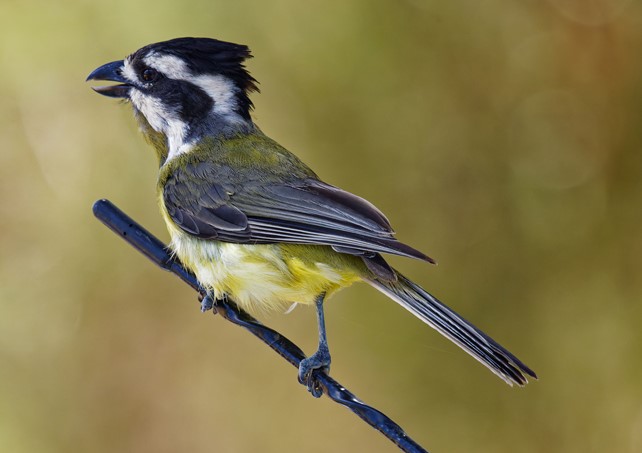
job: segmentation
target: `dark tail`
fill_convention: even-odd
[[[487,367],[494,373],[510,385],[516,384],[522,386],[529,382],[525,374],[537,380],[536,374],[512,354],[496,342],[460,316],[443,304],[433,296],[417,285],[397,272],[398,281],[388,282],[376,279],[367,280],[371,285],[395,301],[455,343]]]

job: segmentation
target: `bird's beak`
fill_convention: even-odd
[[[121,84],[108,86],[92,87],[92,89],[96,92],[105,96],[119,98],[128,98],[131,87],[128,80],[123,77],[122,72],[124,62],[122,60],[109,63],[99,67],[89,74],[86,81],[94,80],[118,82]]]

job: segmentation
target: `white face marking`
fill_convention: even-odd
[[[169,55],[164,55],[153,52],[143,58],[144,63],[149,67],[154,68],[168,78],[193,83],[207,93],[215,101],[211,112],[223,118],[230,124],[246,123],[244,119],[234,111],[236,105],[234,95],[238,89],[232,81],[220,75],[194,75],[183,60],[175,56]],[[130,99],[132,103],[145,117],[153,129],[167,136],[169,148],[167,161],[180,154],[187,152],[192,148],[192,143],[185,143],[185,137],[188,131],[188,125],[182,121],[173,112],[166,108],[158,98],[147,96],[141,91],[134,88],[141,82],[129,59],[125,59],[122,75],[135,86],[130,92]]]
[[[230,80],[223,76],[219,75],[200,75],[202,76],[193,77],[190,81],[205,91],[214,101],[213,111],[216,113],[226,117],[234,123],[245,121],[233,110],[236,107],[234,95],[238,89]]]
[[[142,92],[134,88],[130,90],[130,100],[136,109],[140,111],[145,117],[152,128],[166,136],[168,141],[168,156],[167,161],[175,156],[187,151],[191,148],[191,144],[185,142],[185,138],[187,131],[187,125],[173,112],[168,109],[158,98],[144,95]],[[125,64],[124,74],[129,65]]]
[[[186,80],[192,77],[191,72],[183,60],[171,55],[162,55],[152,52],[142,59],[146,65],[159,71],[167,77],[176,80]]]
[[[136,83],[140,83],[140,82],[137,75],[135,71],[131,65],[129,58],[128,58],[124,61],[124,65],[122,70],[122,74],[126,79],[135,84]]]

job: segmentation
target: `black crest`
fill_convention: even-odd
[[[208,38],[202,38],[184,37],[147,45],[137,51],[131,56],[132,60],[143,57],[151,52],[157,52],[162,54],[173,55],[183,60],[194,74],[219,74],[232,80],[241,91],[238,96],[239,104],[242,113],[249,119],[249,111],[253,108],[253,104],[249,97],[249,93],[259,91],[256,80],[250,74],[244,64],[245,59],[252,58],[250,50],[247,46]]]

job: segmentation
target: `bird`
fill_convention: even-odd
[[[214,39],[186,37],[146,45],[125,58],[100,66],[89,74],[86,81],[103,81],[116,83],[92,88],[99,94],[129,102],[142,134],[155,151],[159,164],[157,188],[159,208],[171,238],[170,248],[184,266],[195,275],[205,294],[200,304],[203,311],[211,310],[217,300],[226,299],[252,314],[286,309],[294,304],[315,306],[318,326],[317,351],[300,362],[297,378],[315,398],[322,394],[316,378],[318,372],[329,373],[331,358],[325,328],[324,301],[341,289],[361,281],[371,285],[466,351],[508,384],[522,386],[537,375],[513,354],[387,263],[384,253],[435,263],[429,256],[397,240],[388,218],[369,201],[323,181],[296,156],[261,131],[252,118],[253,103],[249,95],[258,91],[258,84],[245,65],[252,56],[248,46]]]

